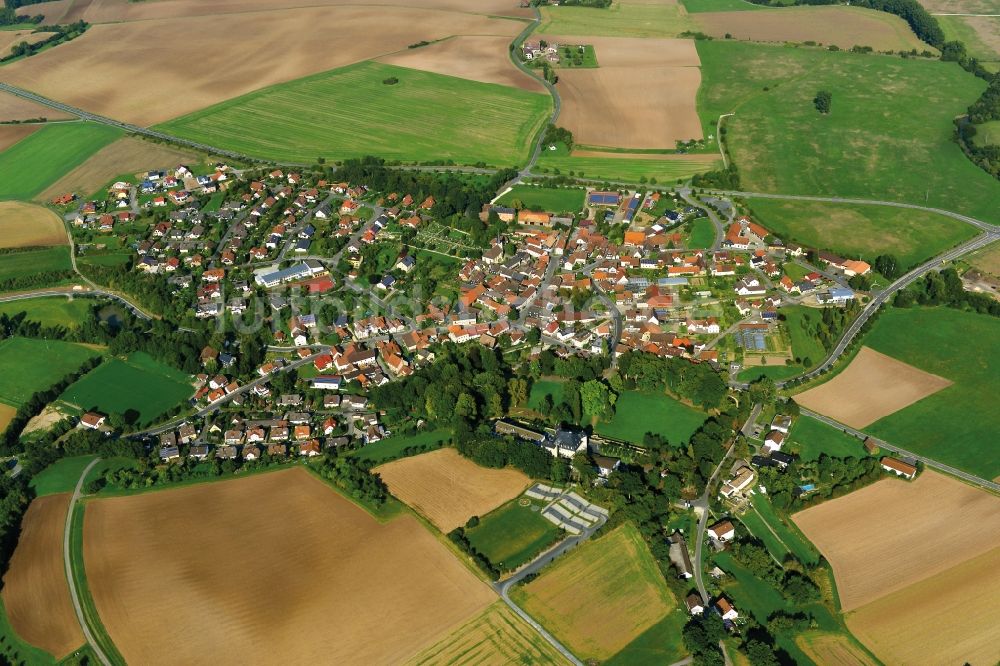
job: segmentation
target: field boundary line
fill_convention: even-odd
[[[101,458],[97,457],[87,465],[80,475],[69,503],[64,529],[63,552],[65,571],[75,613],[88,643],[98,659],[105,666],[111,666],[111,662],[107,656],[98,644],[84,614],[80,601],[80,596],[75,583],[71,554],[71,539],[74,511],[76,504],[80,497],[83,484],[90,471],[100,462]]]

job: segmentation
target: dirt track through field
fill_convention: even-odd
[[[796,402],[802,406],[825,415],[854,428],[863,428],[951,385],[950,380],[921,370],[867,347],[862,347],[848,367],[830,381],[795,396]]]
[[[929,470],[912,482],[895,479],[885,479],[850,494],[794,514],[793,521],[817,547],[831,564],[836,578],[842,609],[851,611],[893,592],[940,573],[996,547],[1000,526],[1000,498]]]
[[[123,137],[98,151],[84,162],[54,183],[36,198],[40,201],[49,201],[59,195],[72,192],[82,197],[89,196],[119,175],[136,173],[154,169],[162,169],[173,168],[180,164],[189,164],[200,160],[195,153],[166,145],[154,143],[133,137]]]
[[[968,663],[978,666],[993,666],[1000,662],[1000,629],[995,612],[1000,594],[1000,546],[943,572],[885,597],[848,614],[847,623],[852,633],[886,664],[955,664]]]
[[[9,201],[0,203],[0,248],[13,248],[60,245],[66,245],[68,241],[63,223],[56,214],[47,208],[21,202]]]
[[[454,449],[446,448],[417,456],[400,459],[375,468],[394,495],[426,517],[444,533],[463,525],[471,516],[483,516],[518,495],[528,486],[530,479],[520,471],[509,469],[490,469],[482,467],[463,457]]]
[[[488,83],[493,83],[519,88],[533,92],[545,92],[544,86],[535,79],[524,73],[511,62],[508,52],[510,38],[505,36],[469,36],[452,38],[428,46],[404,51],[377,59],[379,62]]]
[[[105,627],[127,663],[150,664],[400,663],[486,608],[497,596],[412,516],[402,515],[382,525],[301,468],[132,496],[88,501],[84,525],[84,557],[88,582]]]
[[[827,6],[791,7],[761,11],[736,11],[697,13],[691,16],[703,32],[717,38],[730,34],[734,39],[770,42],[814,42],[849,49],[855,46],[868,46],[879,51],[891,50],[932,49],[928,45],[920,41],[903,20],[898,17],[859,7]]]
[[[198,18],[177,18],[94,25],[83,36],[33,57],[4,66],[4,81],[93,112],[141,125],[153,125],[260,88],[399,51],[422,40],[431,41],[455,35],[503,36],[511,38],[524,28],[523,22],[460,12],[385,6],[287,9],[279,11],[249,11],[227,15],[220,22]],[[198,54],[188,66],[155,66],[160,59],[178,54]],[[130,3],[136,9],[155,8],[168,2]]]
[[[704,136],[695,105],[697,91],[701,82],[700,61],[692,40],[600,37],[578,37],[545,34],[536,36],[553,44],[593,44],[599,68],[559,69],[558,87],[562,103],[560,124],[573,132],[576,144],[622,148],[674,148],[678,140],[698,139]]]
[[[63,534],[70,496],[67,492],[34,499],[24,517],[19,541],[3,581],[2,598],[11,625],[21,638],[61,659],[84,644],[85,640],[73,609],[64,567],[62,547]]]

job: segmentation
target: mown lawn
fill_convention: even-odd
[[[937,255],[978,233],[972,226],[944,216],[928,212],[887,207],[820,203],[816,202],[785,202],[774,200],[755,199],[750,201],[750,206],[762,225],[779,237],[807,246],[865,260],[872,264],[879,254],[893,254],[898,260],[902,269],[908,269]]]
[[[664,184],[689,179],[692,175],[713,169],[722,161],[714,162],[695,156],[688,158],[681,157],[677,159],[652,159],[621,157],[585,156],[573,156],[561,144],[555,151],[543,150],[534,172],[549,175],[572,175],[589,179],[634,182],[638,182],[644,178],[650,182]]]
[[[375,465],[400,456],[404,449],[411,447],[420,448],[425,446],[429,450],[451,440],[451,433],[447,428],[440,429],[413,434],[406,434],[394,435],[378,442],[368,444],[355,451],[352,455],[370,462]]]
[[[47,389],[71,372],[76,371],[87,359],[99,354],[89,349],[76,344],[58,341],[23,338],[9,338],[0,342],[0,401],[16,407],[21,405],[36,392]]]
[[[75,328],[87,316],[94,301],[83,298],[76,299],[71,301],[65,298],[50,297],[29,299],[0,303],[0,314],[12,316],[22,312],[27,312],[26,319],[38,322],[45,326],[63,326],[67,328]]]
[[[49,124],[0,153],[0,200],[9,199],[29,200],[74,168],[82,163],[95,152],[123,135],[122,131],[106,125],[83,122]]]
[[[868,455],[860,440],[818,420],[804,416],[799,416],[796,420],[789,434],[788,441],[788,449],[797,455],[803,461],[817,460],[823,453],[833,457],[851,457],[860,458]]]
[[[683,404],[664,394],[657,394],[632,391],[625,391],[618,397],[615,407],[615,414],[611,422],[598,422],[594,429],[598,434],[642,445],[645,432],[652,432],[663,436],[672,445],[680,445],[686,443],[694,433],[705,421],[707,417],[705,413]]]
[[[63,458],[50,465],[32,478],[30,484],[38,497],[46,495],[73,491],[83,471],[95,457],[93,454]]]
[[[716,233],[715,226],[711,220],[707,218],[698,218],[692,222],[692,230],[689,237],[688,246],[696,249],[706,249],[711,247],[715,241]]]
[[[552,395],[553,404],[557,404],[562,401],[563,389],[563,382],[559,380],[537,380],[532,385],[529,396],[528,405],[531,409],[537,410],[541,408],[545,395]]]
[[[94,409],[105,414],[124,414],[131,410],[138,412],[137,423],[150,423],[158,416],[182,403],[192,395],[193,391],[189,378],[180,371],[162,364],[140,351],[129,356],[127,360],[110,359],[67,388],[59,399],[82,410]]]
[[[798,365],[774,365],[770,366],[757,366],[745,368],[738,373],[737,377],[738,381],[751,382],[763,377],[768,377],[776,381],[789,378],[803,373],[804,369]]]
[[[899,446],[989,479],[1000,477],[1000,458],[996,450],[997,435],[1000,431],[1000,412],[997,408],[997,396],[1000,391],[1000,319],[949,308],[924,308],[902,309],[888,308],[880,317],[864,341],[867,346],[926,371],[952,380],[954,384],[872,424],[866,431]]]
[[[334,160],[371,155],[409,162],[452,160],[459,164],[485,163],[506,166],[526,161],[534,138],[551,110],[550,96],[512,88],[371,62],[361,63],[265,88],[165,123],[161,129],[192,139],[266,159],[312,162],[319,156]],[[383,83],[396,78],[394,85]]]
[[[561,213],[579,213],[584,206],[585,190],[577,188],[548,188],[521,184],[515,186],[497,201],[498,205],[511,206],[515,201],[520,201],[525,209]]]
[[[1000,183],[973,164],[953,141],[953,119],[979,97],[987,83],[963,71],[956,63],[770,45],[724,40],[696,41],[702,64],[702,83],[698,95],[698,107],[706,133],[714,132],[719,114],[736,112],[727,122],[726,144],[740,172],[744,191],[824,195],[907,202],[961,212],[995,222],[1000,220]],[[818,114],[812,101],[819,90],[832,92],[832,113]]]
[[[822,320],[822,310],[803,306],[789,306],[781,309],[779,313],[785,317],[784,323],[790,337],[793,356],[802,360],[807,369],[819,364],[826,357],[826,351],[813,332],[815,328]]]
[[[482,553],[495,565],[502,570],[511,571],[530,561],[546,548],[559,539],[561,530],[542,516],[540,510],[545,506],[544,502],[529,502],[527,506],[521,506],[521,500],[526,498],[518,498],[511,501],[483,517],[479,525],[466,531],[469,541],[475,549]]]

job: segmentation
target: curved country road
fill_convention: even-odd
[[[98,660],[105,666],[110,666],[111,662],[96,641],[86,620],[80,602],[79,594],[74,581],[71,559],[71,533],[72,519],[75,506],[80,496],[84,481],[91,469],[101,461],[100,457],[93,460],[82,472],[70,500],[65,523],[64,534],[63,552],[65,571],[71,595],[73,607],[88,644],[94,652]]]
[[[126,298],[116,293],[97,288],[75,291],[71,289],[62,290],[58,289],[41,289],[36,291],[20,292],[15,294],[0,296],[0,302],[11,302],[47,297],[97,297],[113,299],[129,309],[136,317],[146,320],[151,320],[151,316]]]

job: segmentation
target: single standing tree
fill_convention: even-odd
[[[832,104],[832,94],[828,91],[819,91],[813,101],[816,108],[820,113],[825,114],[830,113]]]

